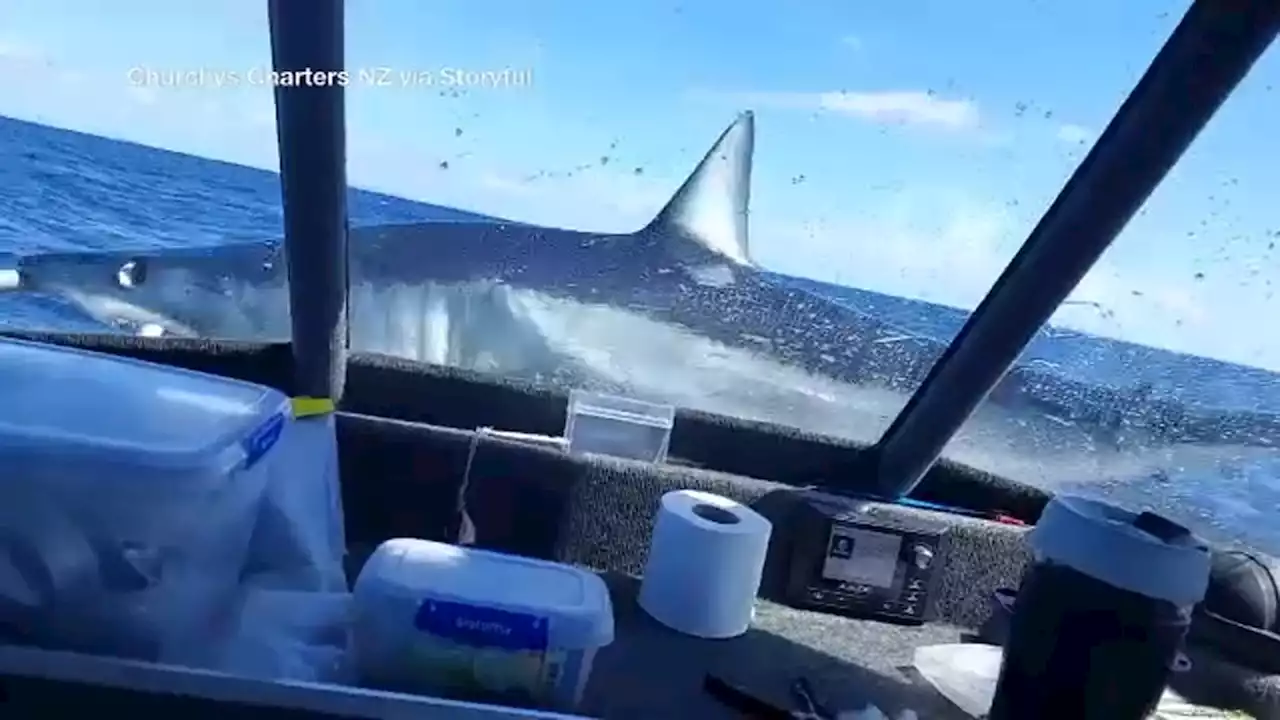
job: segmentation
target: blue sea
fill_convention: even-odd
[[[7,119],[0,117],[0,255],[30,255],[44,252],[135,249],[144,251],[276,239],[282,235],[279,177],[274,173]],[[1053,453],[1017,451],[1022,440],[1008,433],[1048,431],[1025,419],[978,418],[971,425],[989,428],[958,439],[953,448],[958,458],[1024,480],[1115,497],[1129,504],[1152,505],[1221,538],[1239,538],[1242,521],[1251,526],[1244,538],[1280,555],[1280,529],[1267,529],[1280,506],[1280,457],[1267,448],[1143,448],[1138,451],[1103,451],[1081,444]],[[1114,387],[1151,386],[1154,394],[1192,405],[1280,414],[1280,382],[1269,372],[1051,328],[1041,333],[1022,358],[1073,380]],[[777,282],[790,283],[896,325],[905,332],[942,341],[952,338],[965,319],[963,310],[796,278],[776,276]],[[0,327],[103,332],[104,327],[59,298],[24,293],[0,295]],[[372,192],[352,189],[348,199],[350,220],[355,226],[472,219],[476,215]]]

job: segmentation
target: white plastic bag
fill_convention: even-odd
[[[347,659],[350,638],[351,596],[345,593],[301,592],[249,587],[245,589],[241,601],[222,628],[208,628],[206,636],[161,658],[161,662],[218,671],[256,679],[349,684],[353,678]]]
[[[283,590],[345,592],[349,589],[344,570],[345,551],[344,522],[340,490],[335,420],[333,415],[298,418],[288,425],[275,450],[279,457],[274,464],[250,549],[246,573],[258,587],[267,586]]]
[[[989,710],[992,702],[1002,660],[1002,648],[991,645],[962,643],[921,647],[915,651],[913,665],[936,690],[968,715],[977,718],[985,715]]]

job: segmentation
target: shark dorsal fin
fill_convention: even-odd
[[[751,265],[748,236],[748,212],[754,139],[754,115],[748,111],[743,113],[728,127],[663,209],[646,229],[651,232],[692,242],[736,264]]]

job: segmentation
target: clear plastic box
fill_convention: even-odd
[[[43,646],[128,657],[177,661],[190,636],[218,623],[233,601],[272,465],[272,448],[291,419],[287,397],[271,389],[184,370],[80,350],[0,338],[0,592],[0,632],[21,628],[24,641]]]
[[[665,462],[667,456],[675,414],[675,407],[624,397],[576,390],[571,392],[566,417],[565,435],[571,453],[597,453],[657,463]]]

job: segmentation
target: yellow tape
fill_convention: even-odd
[[[302,418],[330,414],[336,410],[334,402],[328,398],[302,397],[293,397],[291,401],[293,416],[297,418]]]

